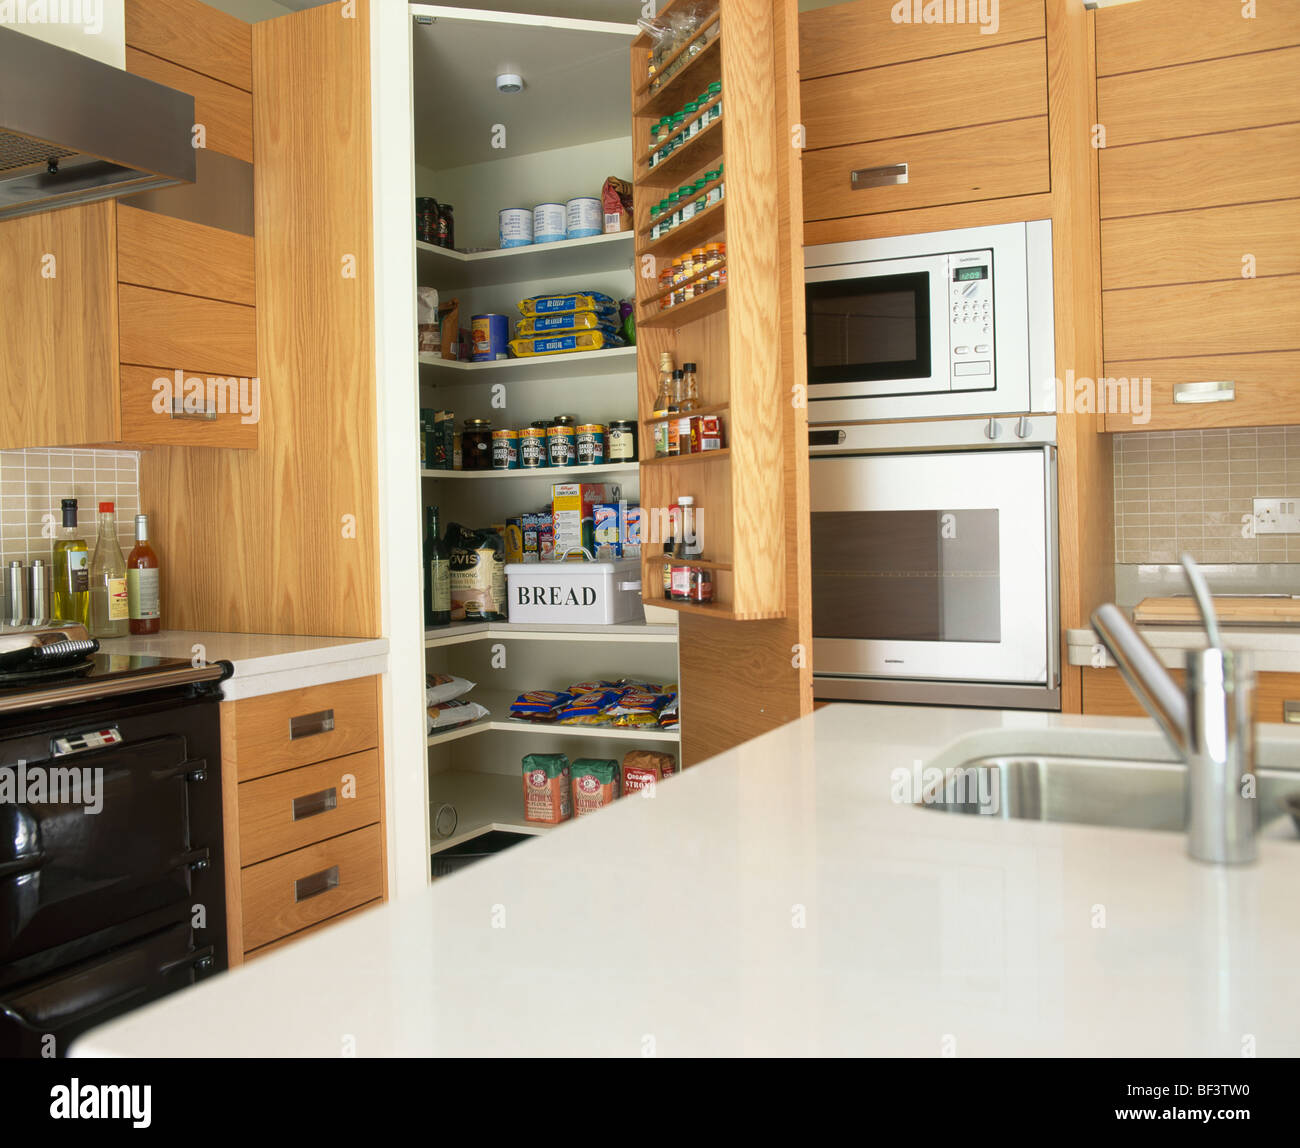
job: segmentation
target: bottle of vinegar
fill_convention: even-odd
[[[103,638],[123,637],[128,633],[129,617],[126,571],[126,564],[118,541],[113,501],[99,502],[99,519],[97,540],[90,566],[89,589],[90,604],[89,631],[92,637]]]
[[[129,624],[129,632],[135,636],[160,632],[160,571],[158,558],[148,541],[147,514],[135,515],[135,532],[136,544],[128,556],[126,566]]]

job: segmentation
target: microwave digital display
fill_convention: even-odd
[[[954,276],[954,281],[959,282],[973,281],[987,279],[989,274],[987,266],[975,266],[971,267],[959,267],[955,269]]]

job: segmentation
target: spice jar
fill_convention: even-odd
[[[461,445],[463,470],[485,470],[492,469],[492,425],[489,419],[465,419]]]

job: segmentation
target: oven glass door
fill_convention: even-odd
[[[812,593],[815,673],[830,675],[1037,684],[1049,684],[1049,615],[1052,544],[1049,520],[1052,454],[1049,450],[985,451],[813,458],[811,462],[812,526]]]
[[[943,256],[808,269],[806,289],[806,314],[809,396],[813,401],[820,399],[936,393],[950,390],[948,319],[948,259]]]

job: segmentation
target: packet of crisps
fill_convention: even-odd
[[[561,724],[570,724],[593,725],[607,724],[608,719],[604,712],[608,706],[617,700],[617,692],[611,688],[583,693],[572,700],[560,713],[557,720]]]
[[[574,695],[569,692],[538,690],[523,693],[511,704],[510,711],[513,717],[539,721],[553,721],[563,708],[574,700]]]

